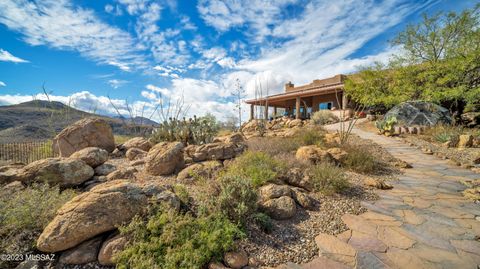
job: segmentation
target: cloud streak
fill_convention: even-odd
[[[28,63],[29,61],[23,59],[15,56],[8,52],[8,51],[1,49],[0,50],[0,61],[10,62],[17,63]]]

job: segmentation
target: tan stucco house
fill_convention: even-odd
[[[344,93],[344,85],[345,75],[340,74],[333,77],[324,79],[318,79],[309,84],[295,87],[291,82],[285,84],[285,92],[283,93],[267,96],[261,98],[246,100],[246,104],[250,104],[250,119],[254,119],[255,106],[263,106],[265,120],[269,118],[269,108],[273,107],[273,116],[277,116],[277,108],[283,108],[285,116],[293,116],[298,119],[307,118],[316,111],[325,109],[334,110],[342,110],[347,109],[348,101]]]

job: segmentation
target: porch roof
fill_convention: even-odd
[[[297,97],[308,97],[329,94],[337,92],[339,93],[343,91],[344,83],[335,83],[337,84],[332,84],[321,86],[316,86],[306,87],[299,90],[282,93],[268,96],[260,98],[246,100],[245,103],[255,105],[264,105],[268,102],[270,105],[274,105],[274,103],[294,99]]]

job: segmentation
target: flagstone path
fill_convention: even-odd
[[[450,164],[431,155],[427,155],[397,139],[378,135],[355,128],[352,132],[362,138],[371,140],[383,147],[395,157],[410,163],[414,168],[404,170],[398,181],[389,182],[395,187],[390,190],[378,190],[381,199],[362,203],[369,211],[360,215],[345,214],[342,219],[350,230],[336,236],[321,234],[315,239],[319,249],[319,257],[307,264],[300,265],[292,264],[280,265],[278,269],[365,268],[465,268],[480,269],[480,205],[464,198],[460,192],[466,188],[460,181],[480,178],[479,174]],[[327,129],[336,130],[339,125],[329,125]]]

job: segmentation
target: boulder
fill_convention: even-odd
[[[285,185],[269,184],[259,188],[259,196],[261,200],[266,201],[271,199],[278,198],[284,196],[291,196],[291,188]]]
[[[393,187],[391,184],[387,183],[383,180],[376,179],[370,178],[368,178],[364,180],[364,184],[367,186],[373,187],[379,189],[385,190],[392,189]]]
[[[14,181],[5,185],[0,189],[0,193],[13,193],[25,189],[25,186],[21,183],[23,182],[18,181]]]
[[[96,167],[94,170],[95,175],[100,176],[105,176],[109,174],[117,169],[115,165],[107,163],[105,163],[101,165]]]
[[[178,179],[183,180],[193,178],[198,176],[199,177],[208,177],[223,166],[221,162],[217,161],[206,161],[204,162],[198,163],[194,163],[188,166],[178,173],[177,178]]]
[[[387,119],[394,117],[397,119],[398,124],[408,126],[433,126],[439,124],[452,124],[452,118],[448,109],[432,103],[421,101],[407,101],[397,105],[391,109],[386,113],[384,118]]]
[[[315,207],[316,201],[316,200],[311,197],[301,189],[299,188],[292,188],[291,192],[292,194],[292,198],[302,207],[306,209],[311,209]]]
[[[136,160],[142,159],[146,157],[147,153],[147,152],[141,149],[137,148],[131,148],[127,150],[125,155],[127,159],[131,161]]]
[[[248,265],[248,261],[249,261],[247,253],[245,251],[241,250],[242,251],[231,251],[224,254],[224,263],[229,267],[233,269],[240,269]]]
[[[245,142],[245,140],[242,134],[238,132],[228,135],[219,137],[215,137],[213,140],[213,142],[217,142],[232,143],[236,144]]]
[[[288,122],[288,127],[291,128],[296,127],[300,127],[304,124],[303,123],[301,119],[295,119]]]
[[[474,139],[475,138],[471,135],[469,134],[467,135],[460,135],[458,139],[457,147],[462,148],[472,147]]]
[[[462,124],[470,128],[480,125],[480,112],[468,112],[461,115]]]
[[[208,269],[230,269],[222,264],[223,263],[217,262],[210,262],[208,265]]]
[[[114,256],[118,253],[122,251],[125,247],[127,243],[127,239],[123,235],[119,234],[113,234],[113,235],[106,239],[104,243],[102,245],[98,254],[98,261],[101,265],[110,266],[114,265],[115,264],[114,260]]]
[[[331,154],[324,150],[316,146],[312,145],[308,146],[303,146],[298,149],[295,156],[298,160],[311,162],[311,163],[315,164],[323,162],[334,162],[334,159]]]
[[[108,159],[108,153],[106,150],[96,147],[89,147],[82,149],[74,153],[69,157],[72,159],[78,159],[82,160],[87,164],[93,168],[95,168],[100,165],[104,164]]]
[[[153,143],[149,140],[145,138],[141,137],[134,137],[123,143],[122,147],[126,150],[133,148],[137,148],[147,152],[153,147]]]
[[[21,172],[24,166],[23,164],[9,164],[11,165],[1,166],[0,169],[0,184],[2,184],[20,180],[18,176]]]
[[[68,157],[75,152],[87,147],[96,147],[104,149],[111,153],[115,148],[114,139],[111,126],[104,120],[97,118],[87,118],[78,121],[61,131],[53,140],[53,146],[54,152],[59,153],[61,157]]]
[[[96,186],[88,192],[85,192],[75,197],[60,208],[54,218],[43,231],[37,241],[37,249],[43,252],[56,252],[65,250],[75,246],[102,233],[116,229],[118,226],[128,222],[136,215],[142,213],[147,208],[149,201],[158,202],[165,202],[178,209],[180,203],[176,195],[162,186],[151,183],[142,185],[124,180],[114,180]]]
[[[100,236],[86,241],[73,248],[69,249],[65,251],[61,254],[59,259],[59,263],[64,264],[84,264],[97,261],[97,256],[100,246],[102,242],[102,237]]]
[[[331,148],[327,149],[327,152],[330,153],[335,160],[340,163],[343,163],[346,159],[348,155],[348,153],[340,148],[334,147],[336,148]]]
[[[290,185],[297,187],[298,187],[311,191],[313,190],[313,185],[311,179],[309,175],[303,173],[302,169],[298,168],[293,168],[288,171],[287,172],[284,178],[282,178],[283,180],[284,181]]]
[[[18,176],[19,180],[25,183],[38,182],[45,182],[51,185],[59,185],[62,187],[70,187],[79,185],[91,178],[94,174],[93,168],[88,165],[83,161],[78,159],[54,158],[48,158],[33,162],[24,167],[17,176]]]
[[[330,144],[340,144],[340,135],[337,133],[326,133],[324,136],[325,143]]]
[[[138,171],[136,168],[132,167],[125,167],[110,173],[106,176],[106,180],[108,181],[122,179],[134,179],[136,178],[135,173],[139,172]]]
[[[184,147],[182,143],[178,142],[163,142],[154,146],[148,153],[146,157],[145,167],[147,172],[152,175],[169,175],[180,169],[184,167],[184,160],[183,151]]]
[[[296,204],[294,200],[290,197],[286,196],[282,196],[282,197],[271,199],[260,204],[260,208],[267,214],[271,217],[278,220],[288,219],[294,216],[296,212]]]
[[[230,159],[235,157],[239,155],[244,151],[245,147],[244,145],[231,143],[215,142],[216,143],[211,143],[198,146],[195,147],[192,155],[187,156],[192,158],[194,162],[199,162],[207,160],[221,160]],[[192,150],[189,151],[192,152]]]

